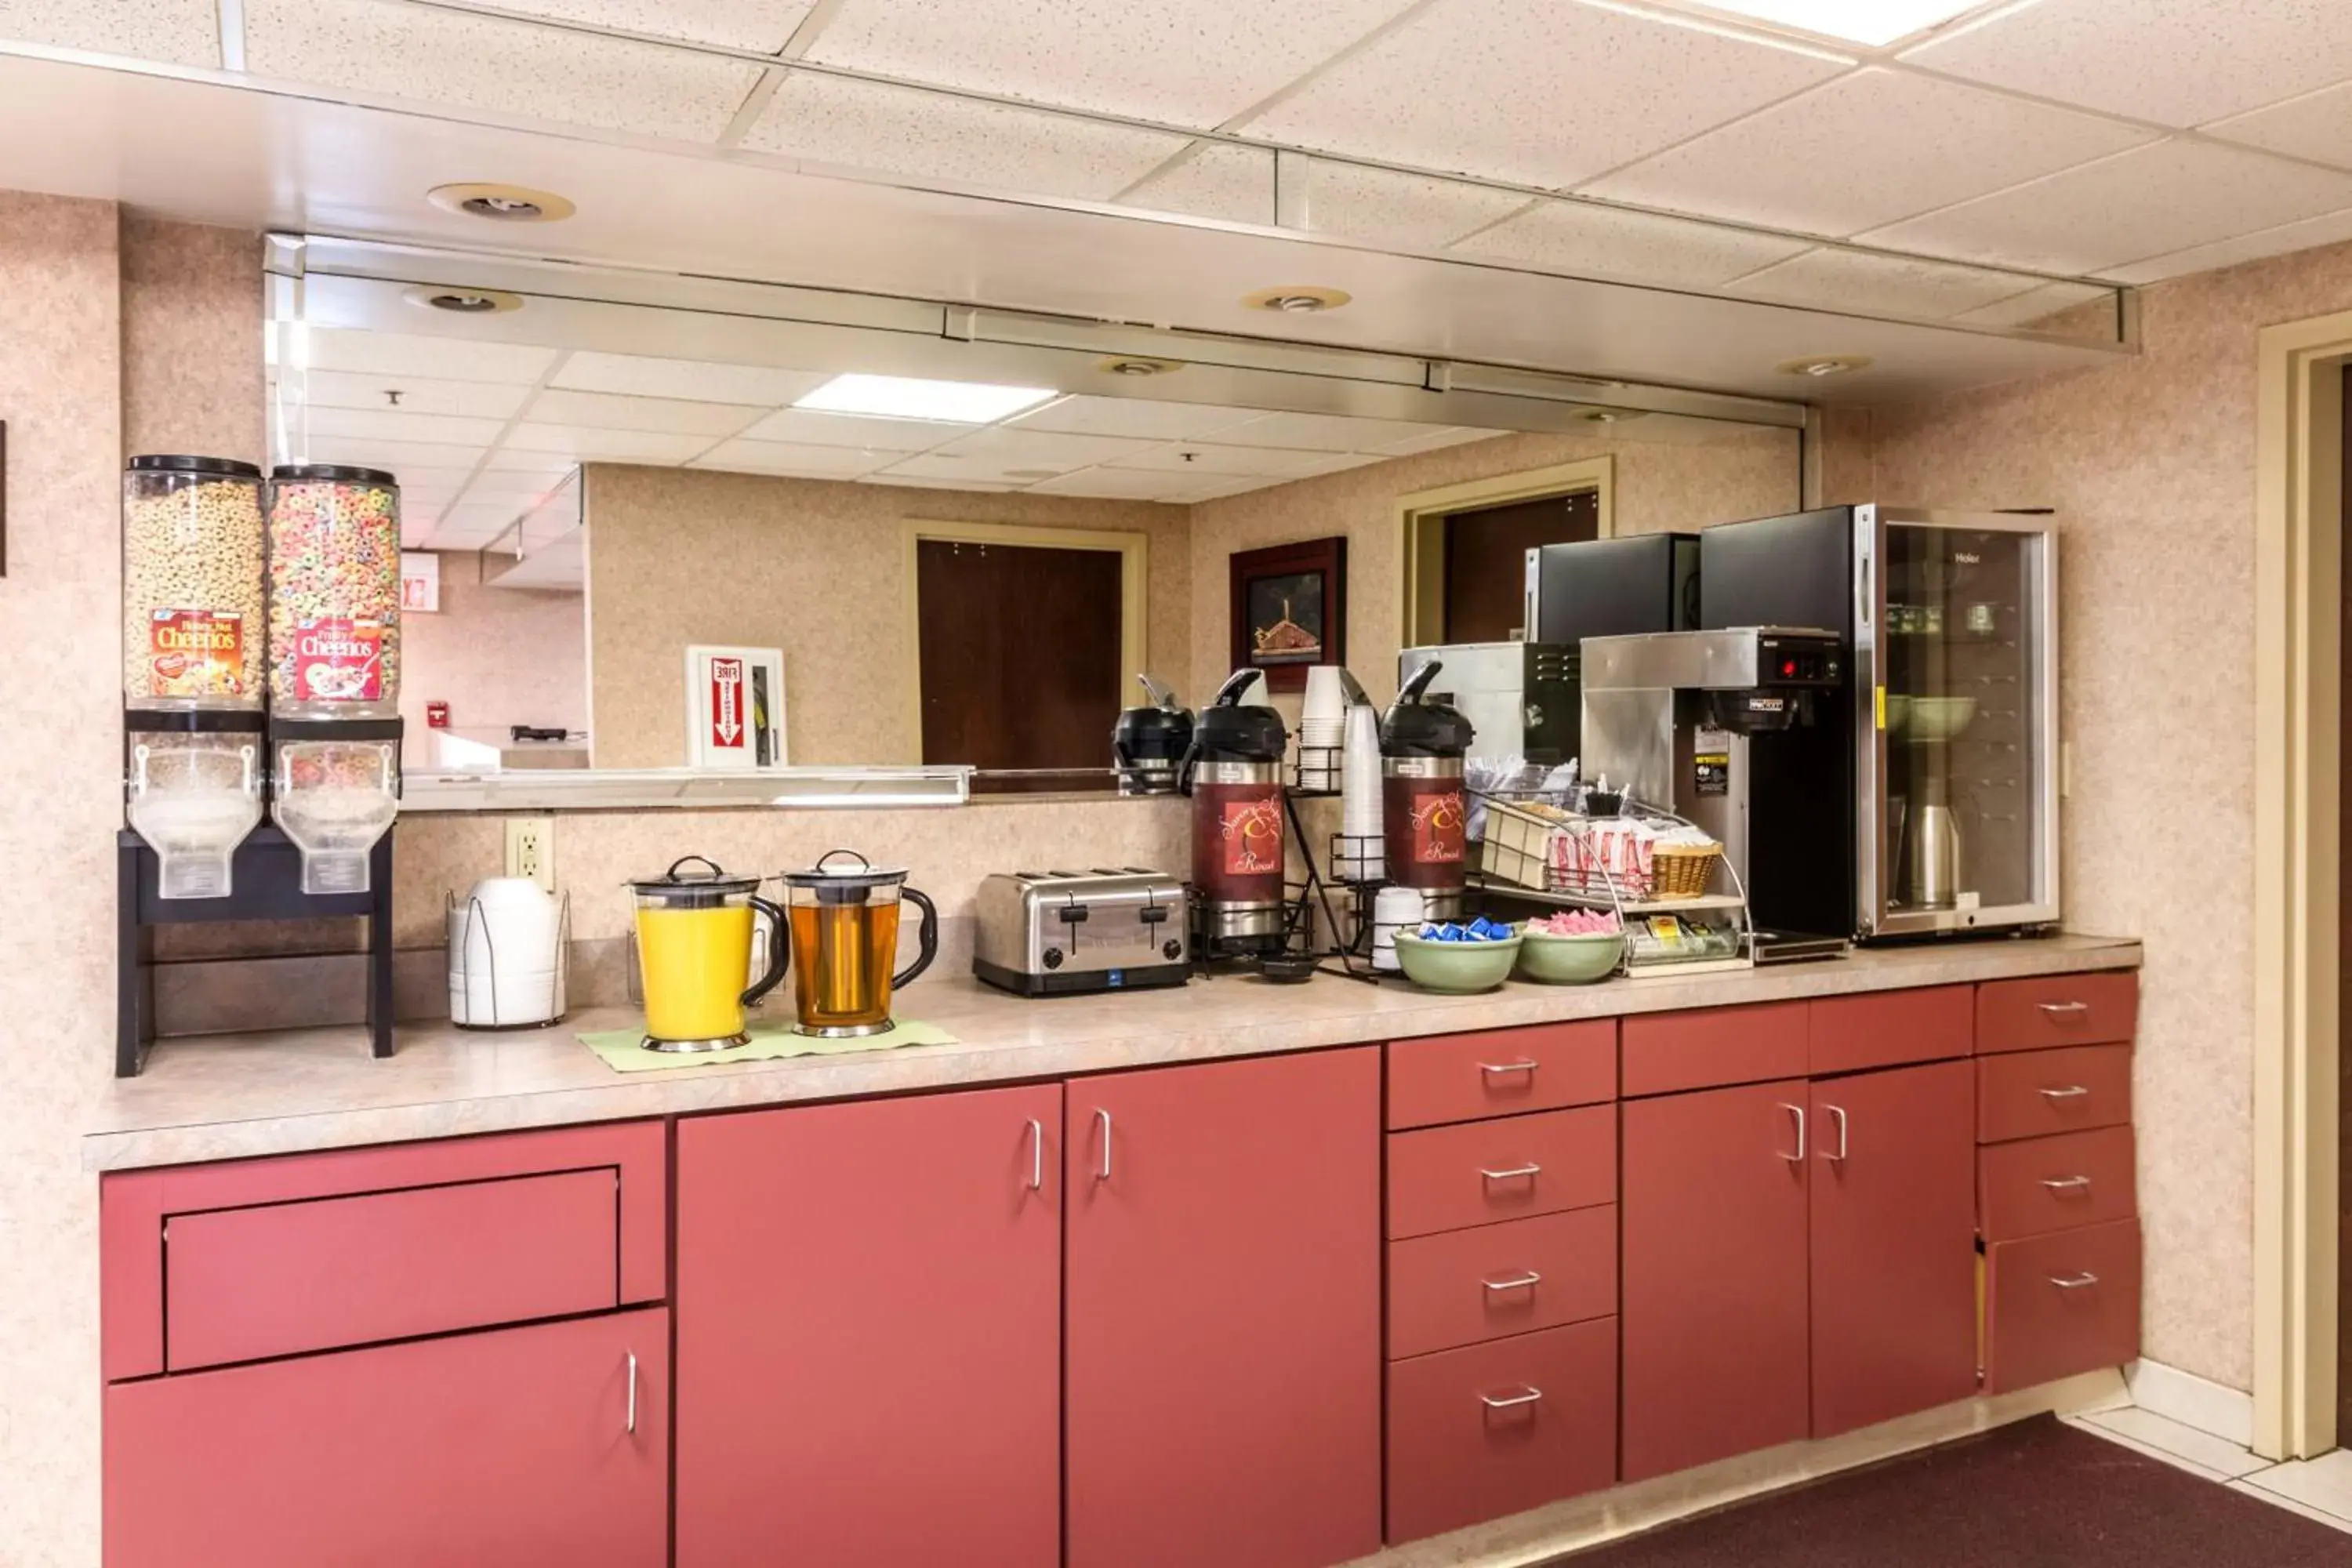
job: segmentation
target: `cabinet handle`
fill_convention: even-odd
[[[1097,1181],[1106,1182],[1111,1179],[1113,1172],[1113,1120],[1110,1112],[1098,1107],[1095,1113],[1098,1125],[1100,1150]]]
[[[1501,1396],[1482,1394],[1479,1397],[1482,1405],[1490,1410],[1502,1410],[1536,1404],[1543,1398],[1542,1391],[1531,1385],[1523,1385],[1521,1393]]]
[[[2088,1189],[2092,1184],[2089,1176],[2077,1174],[2063,1178],[2043,1179],[2041,1184],[2053,1193]]]
[[[2078,1001],[2037,1004],[2039,1010],[2054,1019],[2076,1016],[2089,1012],[2089,1004]]]
[[[1540,1065],[1537,1060],[1522,1058],[1515,1061],[1497,1063],[1480,1062],[1478,1066],[1483,1074],[1492,1076],[1504,1076],[1522,1074],[1532,1076]]]
[[[1029,1185],[1031,1191],[1042,1191],[1044,1172],[1043,1156],[1043,1124],[1038,1119],[1029,1119],[1027,1124],[1030,1131],[1032,1145],[1032,1169]]]
[[[638,1359],[633,1350],[627,1352],[627,1403],[625,1431],[633,1436],[637,1430],[638,1381]]]
[[[1845,1110],[1840,1106],[1830,1105],[1825,1107],[1830,1115],[1835,1119],[1836,1130],[1836,1143],[1834,1152],[1825,1152],[1823,1158],[1832,1163],[1843,1163],[1848,1157],[1849,1141],[1849,1119]]]
[[[1786,1102],[1780,1102],[1779,1108],[1790,1113],[1794,1121],[1796,1145],[1794,1152],[1780,1154],[1780,1158],[1792,1163],[1800,1163],[1807,1157],[1807,1129],[1805,1110],[1801,1106]]]
[[[2099,1282],[2096,1273],[2086,1271],[2072,1278],[2050,1277],[2050,1284],[2062,1290],[2071,1290],[2095,1285]]]
[[[1540,1173],[1541,1165],[1531,1162],[1521,1165],[1501,1169],[1481,1168],[1479,1173],[1486,1183],[1525,1178],[1532,1178]]]
[[[2043,1097],[2053,1101],[2083,1098],[2091,1092],[2085,1086],[2071,1085],[2060,1088],[2045,1088],[2037,1091]]]
[[[1541,1275],[1537,1271],[1530,1269],[1514,1277],[1501,1279],[1483,1279],[1482,1283],[1486,1290],[1492,1293],[1500,1293],[1532,1288],[1541,1282]]]

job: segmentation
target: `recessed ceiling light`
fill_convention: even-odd
[[[573,216],[577,207],[572,201],[555,194],[522,186],[485,183],[458,183],[436,186],[427,193],[429,201],[446,211],[503,222],[551,222]]]
[[[1802,357],[1783,362],[1775,367],[1780,374],[1822,378],[1842,374],[1865,368],[1874,363],[1869,355],[1819,355]]]
[[[1945,22],[1979,5],[1982,0],[1701,0],[1711,8],[1869,47],[1884,46]]]
[[[1262,289],[1244,297],[1242,302],[1247,308],[1284,313],[1311,313],[1340,308],[1350,302],[1352,296],[1344,290],[1318,286],[1296,286]]]
[[[1182,363],[1170,360],[1135,357],[1114,357],[1099,362],[1097,368],[1108,374],[1129,377],[1142,377],[1173,373],[1183,368]]]
[[[836,376],[796,401],[793,407],[815,411],[968,424],[992,423],[1059,395],[1055,389],[852,374]]]
[[[500,290],[416,285],[404,290],[404,298],[411,303],[424,308],[460,314],[487,314],[520,310],[523,303],[521,296]]]

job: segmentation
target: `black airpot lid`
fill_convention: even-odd
[[[1245,668],[1232,675],[1195,722],[1193,751],[1205,760],[1279,762],[1287,751],[1288,732],[1280,713],[1271,707],[1242,705],[1239,697],[1259,672]]]
[[[1475,736],[1475,728],[1467,717],[1453,706],[1424,700],[1423,692],[1443,665],[1433,660],[1414,673],[1382,719],[1380,730],[1381,749],[1384,756],[1465,757]]]

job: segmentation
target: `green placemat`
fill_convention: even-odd
[[[954,1044],[957,1037],[940,1026],[908,1019],[898,1019],[892,1029],[882,1035],[841,1038],[823,1038],[794,1034],[790,1024],[773,1020],[759,1020],[749,1025],[749,1043],[705,1053],[662,1053],[643,1047],[643,1027],[581,1033],[577,1037],[614,1069],[625,1073],[782,1058],[810,1055],[839,1055],[922,1045]]]

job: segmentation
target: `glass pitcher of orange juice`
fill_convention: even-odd
[[[646,1048],[667,1052],[709,1051],[747,1042],[744,1011],[783,979],[788,957],[782,910],[757,895],[758,877],[730,875],[707,858],[688,856],[658,877],[633,881],[637,954],[646,1017]],[[756,917],[770,921],[767,971],[746,990]]]

